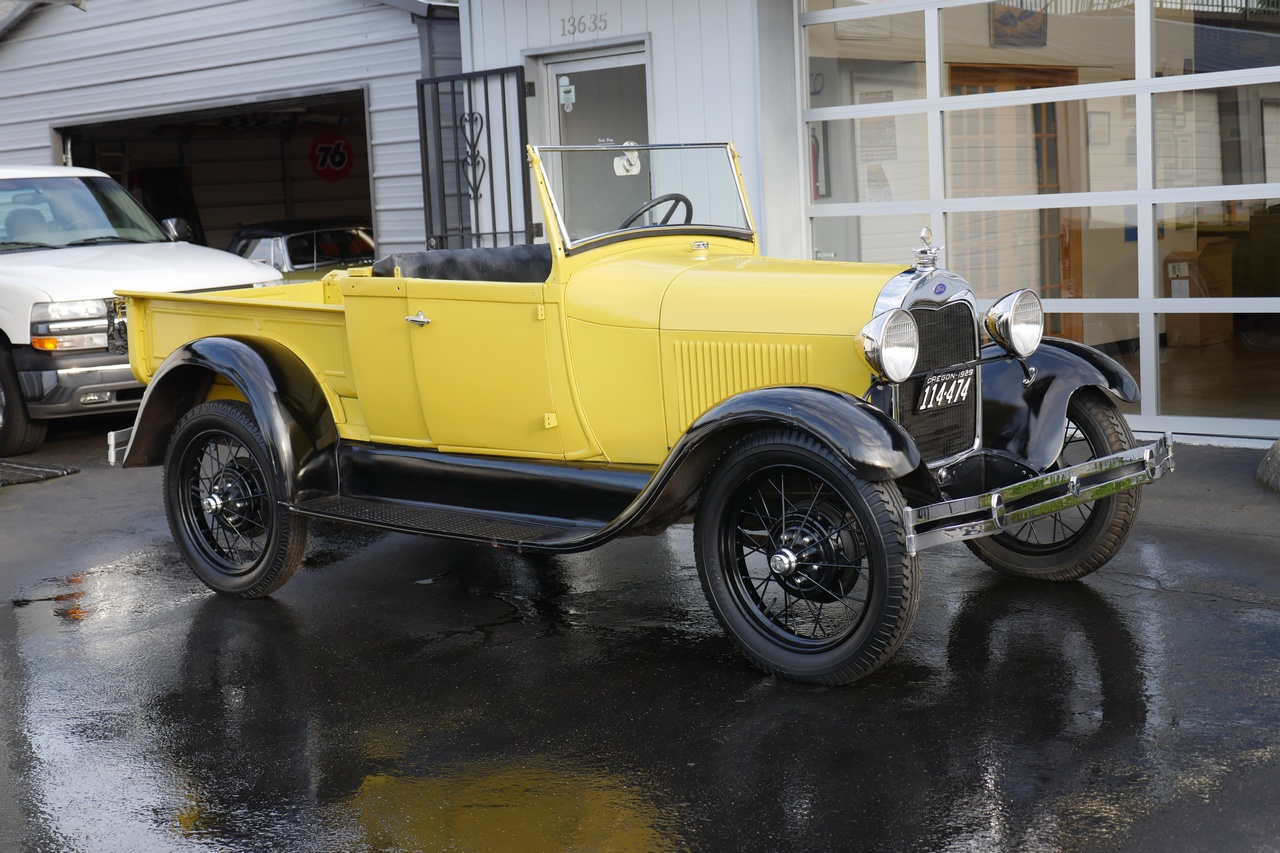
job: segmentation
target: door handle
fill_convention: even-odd
[[[406,316],[405,319],[407,322],[412,323],[420,327],[431,323],[430,319],[425,317],[422,311],[418,311],[416,315]]]

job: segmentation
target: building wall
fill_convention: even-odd
[[[946,266],[967,278],[981,301],[1021,288],[1033,289],[1045,303],[1048,333],[1098,347],[1127,366],[1141,384],[1142,401],[1122,407],[1135,429],[1265,438],[1280,436],[1280,397],[1265,392],[1280,374],[1280,167],[1280,14],[1246,0],[1199,4],[1143,0],[1047,4],[1026,0],[892,0],[871,4],[831,0],[798,0],[805,87],[801,112],[811,149],[812,191],[805,207],[815,256],[837,260],[892,261],[922,222],[930,225]]]
[[[547,90],[542,72],[544,60],[627,44],[644,45],[648,53],[650,142],[681,143],[732,141],[739,151],[752,208],[765,250],[774,255],[804,256],[808,251],[803,238],[802,179],[796,148],[798,125],[794,7],[791,0],[700,0],[694,4],[679,0],[462,0],[464,68],[479,71],[522,64],[537,93],[529,105],[531,142],[547,143]],[[579,19],[589,24],[584,33],[572,24]]]
[[[371,192],[380,250],[389,252],[420,248],[424,233],[415,82],[422,70],[418,33],[409,14],[382,4],[357,0],[211,0],[197,4],[179,0],[94,0],[85,12],[63,5],[37,7],[0,41],[0,162],[13,164],[61,162],[57,128],[226,107],[351,90],[366,91]]]

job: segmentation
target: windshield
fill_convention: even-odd
[[[366,230],[355,228],[335,228],[326,230],[311,231],[290,235],[286,240],[286,247],[290,262],[294,267],[318,267],[326,265],[370,263],[374,260],[375,248],[372,239]]]
[[[728,144],[680,146],[634,145],[569,148],[536,148],[566,250],[598,238],[626,236],[633,229],[678,228],[677,233],[716,234],[750,240],[751,225]]]
[[[154,221],[118,183],[106,177],[61,177],[0,179],[0,251],[37,247],[61,248],[66,246],[113,242],[166,242],[167,238]]]

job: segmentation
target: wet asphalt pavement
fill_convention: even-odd
[[[1280,497],[1251,481],[1263,450],[1180,446],[1175,475],[1147,488],[1138,530],[1116,561],[1082,583],[1050,584],[1002,580],[957,545],[925,553],[925,595],[912,634],[888,666],[853,687],[801,687],[760,676],[732,649],[703,602],[686,527],[570,557],[527,557],[476,546],[327,525],[314,526],[305,569],[270,600],[243,602],[216,598],[192,577],[171,541],[161,510],[159,469],[119,471],[106,467],[103,433],[117,422],[57,432],[43,451],[15,462],[78,465],[79,474],[0,489],[0,850],[76,851],[681,850],[1047,851],[1052,850],[1280,850]]]

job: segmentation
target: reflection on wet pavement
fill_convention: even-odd
[[[375,849],[552,850],[620,850],[651,851],[679,848],[678,837],[667,825],[664,813],[648,800],[644,790],[625,779],[604,773],[555,766],[537,758],[526,758],[518,767],[470,767],[436,777],[368,776],[348,803],[363,841]]]
[[[685,528],[569,557],[528,557],[475,546],[320,529],[303,572],[273,600],[237,601],[205,593],[169,542],[150,545],[128,560],[66,577],[0,606],[1,722],[23,745],[11,759],[29,849],[172,851],[206,849],[293,851],[815,849],[914,850],[1113,850],[1132,827],[1187,798],[1211,797],[1231,771],[1275,765],[1277,673],[1249,669],[1245,662],[1280,651],[1280,605],[1243,589],[1227,597],[1159,579],[1178,542],[1137,541],[1108,571],[1082,584],[1035,584],[996,578],[957,546],[929,555],[923,604],[911,638],[891,664],[856,687],[833,689],[790,685],[759,676],[732,650],[702,601]]]

